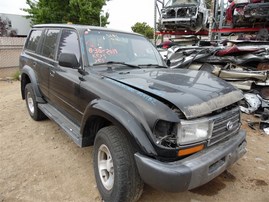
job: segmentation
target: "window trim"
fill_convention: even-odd
[[[32,53],[39,54],[41,43],[41,41],[43,41],[44,28],[34,28],[33,30],[32,28],[29,34],[29,37],[27,37],[27,41],[25,43],[24,50],[29,52]],[[29,41],[31,37],[31,34],[35,31],[41,31],[40,39],[39,40],[35,51],[31,50],[32,49],[27,48]]]
[[[42,41],[39,49],[37,53],[42,57],[53,61],[57,61],[56,58],[56,53],[58,52],[58,48],[61,34],[62,32],[60,28],[54,27],[47,27],[46,29],[45,27],[42,33]],[[43,49],[43,45],[46,38],[46,35],[49,30],[57,30],[59,31],[58,34],[57,38],[55,43],[56,43],[54,54],[54,57],[52,58],[46,56],[42,54]]]

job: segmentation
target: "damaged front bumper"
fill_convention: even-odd
[[[161,22],[162,29],[164,29],[168,31],[171,30],[182,30],[189,29],[192,31],[199,31],[202,27],[202,23],[201,19],[198,23],[199,18],[198,20],[195,16],[191,16],[193,17],[186,17],[176,18],[162,19]]]
[[[244,131],[240,131],[238,135],[234,136],[225,142],[215,145],[195,154],[181,160],[173,162],[162,162],[155,159],[150,158],[138,153],[135,154],[135,158],[138,170],[143,181],[153,187],[160,190],[174,192],[180,192],[188,190],[193,189],[206,183],[222,173],[224,171],[231,165],[234,163],[246,153],[246,134]]]

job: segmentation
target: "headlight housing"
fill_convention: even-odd
[[[207,139],[211,137],[213,126],[213,122],[207,119],[199,119],[195,120],[189,121],[182,120],[178,125],[177,136],[177,144],[180,145],[184,145],[199,142]]]
[[[161,12],[162,17],[166,17],[167,15],[167,10],[166,9],[162,9]]]

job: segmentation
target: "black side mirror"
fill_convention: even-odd
[[[59,65],[64,67],[73,68],[78,68],[80,65],[75,54],[69,53],[61,53],[59,56]]]

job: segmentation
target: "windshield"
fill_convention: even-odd
[[[147,40],[141,36],[131,34],[107,31],[92,30],[85,32],[85,39],[87,55],[89,63],[91,66],[96,64],[110,62],[117,62],[126,63],[134,65],[149,64],[160,65],[164,65],[160,55],[157,51],[155,47]]]
[[[197,4],[198,0],[170,0],[166,3],[165,7],[177,5],[184,4]]]

